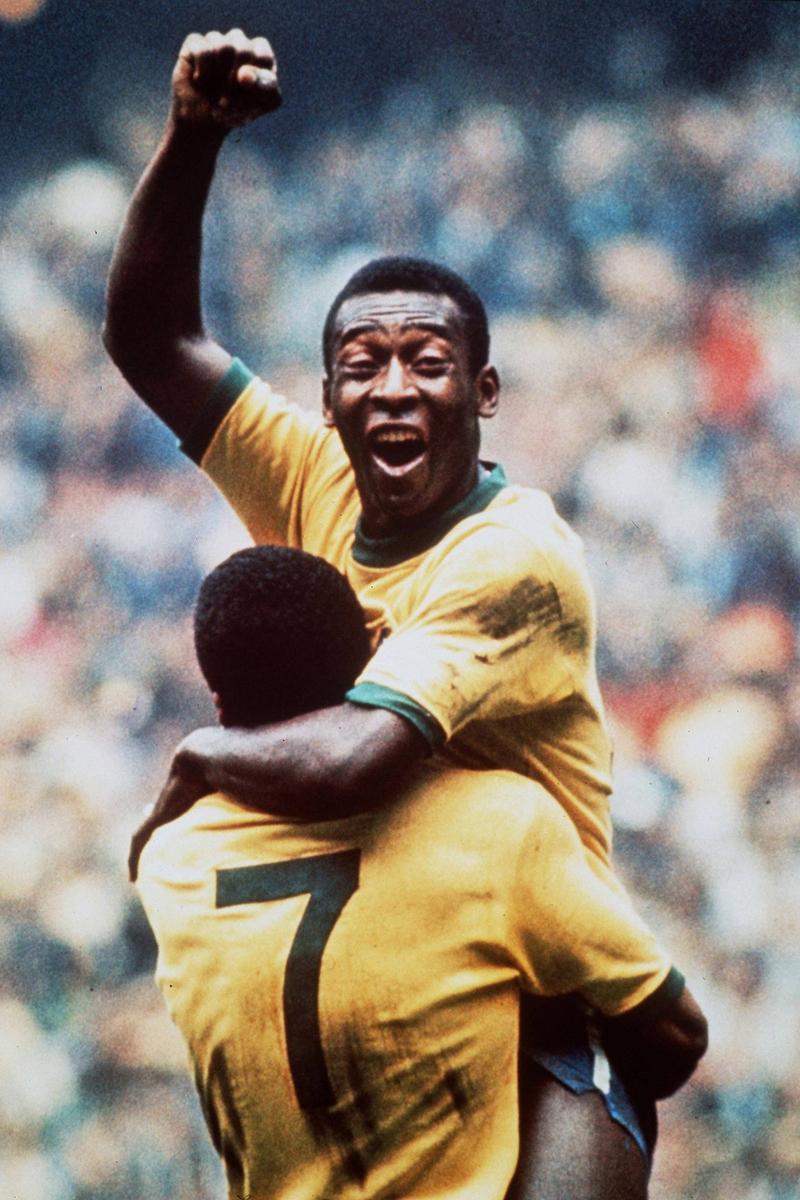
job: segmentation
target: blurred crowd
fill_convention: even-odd
[[[231,139],[207,219],[205,287],[210,325],[223,343],[303,405],[317,407],[321,324],[330,299],[352,269],[379,252],[421,252],[461,270],[484,296],[492,319],[494,355],[504,383],[502,415],[486,429],[485,455],[502,460],[512,480],[547,489],[584,538],[598,597],[601,677],[616,744],[616,863],[710,1016],[712,1045],[693,1082],[664,1106],[652,1200],[796,1200],[800,1195],[800,806],[800,679],[796,670],[800,604],[800,55],[784,48],[713,94],[648,87],[647,45],[630,45],[623,66],[632,84],[607,105],[469,93],[449,78],[392,89],[368,128],[330,129],[299,145],[282,145],[279,114],[267,133]],[[143,805],[154,798],[176,740],[214,715],[193,662],[189,613],[202,574],[247,539],[235,519],[105,360],[99,338],[105,270],[127,197],[160,132],[152,109],[123,94],[105,118],[107,157],[58,164],[3,195],[0,231],[0,781],[0,1169],[4,1196],[30,1200],[213,1200],[222,1187],[184,1068],[183,1053],[151,981],[155,951],[124,872],[127,842]]]

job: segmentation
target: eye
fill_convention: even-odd
[[[340,366],[340,370],[345,376],[355,378],[367,378],[373,374],[378,370],[378,366],[373,358],[366,356],[358,356],[345,361]]]
[[[415,359],[414,364],[414,369],[422,374],[431,375],[435,375],[445,372],[449,366],[449,359],[448,359],[437,354],[429,352]]]

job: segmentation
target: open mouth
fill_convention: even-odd
[[[384,465],[391,468],[401,468],[413,464],[423,456],[426,448],[424,439],[420,433],[409,429],[383,429],[377,431],[369,440],[370,449],[374,457]]]

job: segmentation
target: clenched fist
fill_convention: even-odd
[[[215,127],[225,131],[240,127],[277,108],[281,102],[275,58],[269,42],[263,37],[250,39],[239,29],[232,29],[226,35],[214,30],[204,35],[190,34],[184,41],[172,76],[173,116],[176,121]]]

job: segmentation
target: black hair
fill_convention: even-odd
[[[469,365],[474,376],[488,362],[490,340],[486,310],[479,296],[463,278],[449,268],[428,260],[402,256],[380,258],[370,261],[350,278],[334,299],[325,320],[322,347],[325,370],[329,373],[332,365],[335,322],[337,314],[344,301],[353,296],[373,292],[410,291],[448,296],[459,309],[469,350]]]
[[[194,637],[198,664],[211,691],[219,694],[225,725],[253,726],[290,718],[301,713],[339,703],[370,656],[369,640],[359,602],[345,577],[324,560],[302,551],[279,546],[258,546],[239,551],[217,566],[201,584],[194,616]]]

